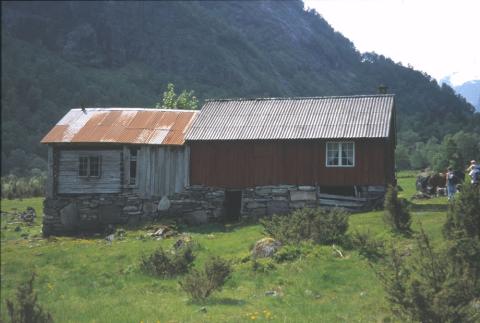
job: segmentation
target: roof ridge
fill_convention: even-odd
[[[301,100],[324,99],[332,99],[351,98],[355,98],[378,97],[393,97],[396,95],[392,93],[390,94],[380,94],[358,95],[353,95],[331,96],[324,96],[302,97],[275,97],[253,98],[240,98],[218,99],[205,99],[205,103],[206,102],[241,101],[251,101],[284,100]]]
[[[198,112],[201,110],[194,110],[178,109],[156,108],[151,108],[129,107],[87,107],[89,108],[85,108],[85,110],[90,111],[152,111],[173,112]],[[81,108],[71,108],[70,111],[80,111],[83,109]]]

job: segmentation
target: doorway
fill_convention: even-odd
[[[229,190],[225,191],[225,220],[229,222],[232,221],[238,221],[240,217],[241,209],[242,191],[238,190]]]

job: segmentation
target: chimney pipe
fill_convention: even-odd
[[[378,92],[381,94],[387,94],[388,88],[386,85],[382,84],[381,83],[378,87]]]

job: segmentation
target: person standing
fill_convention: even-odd
[[[453,199],[454,195],[456,192],[456,186],[457,182],[455,173],[454,172],[452,167],[448,167],[447,170],[446,176],[447,192],[448,200],[449,200]]]
[[[477,164],[475,160],[470,161],[470,165],[467,169],[467,171],[469,175],[471,178],[471,183],[474,185],[478,185],[479,181],[480,173],[480,165]]]

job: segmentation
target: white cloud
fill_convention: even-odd
[[[331,26],[353,42],[360,52],[375,51],[405,65],[411,65],[416,69],[423,71],[438,79],[455,74],[451,81],[462,84],[465,80],[480,79],[480,43],[478,34],[480,30],[480,1],[475,0],[305,0],[305,7],[313,8],[323,16]]]

